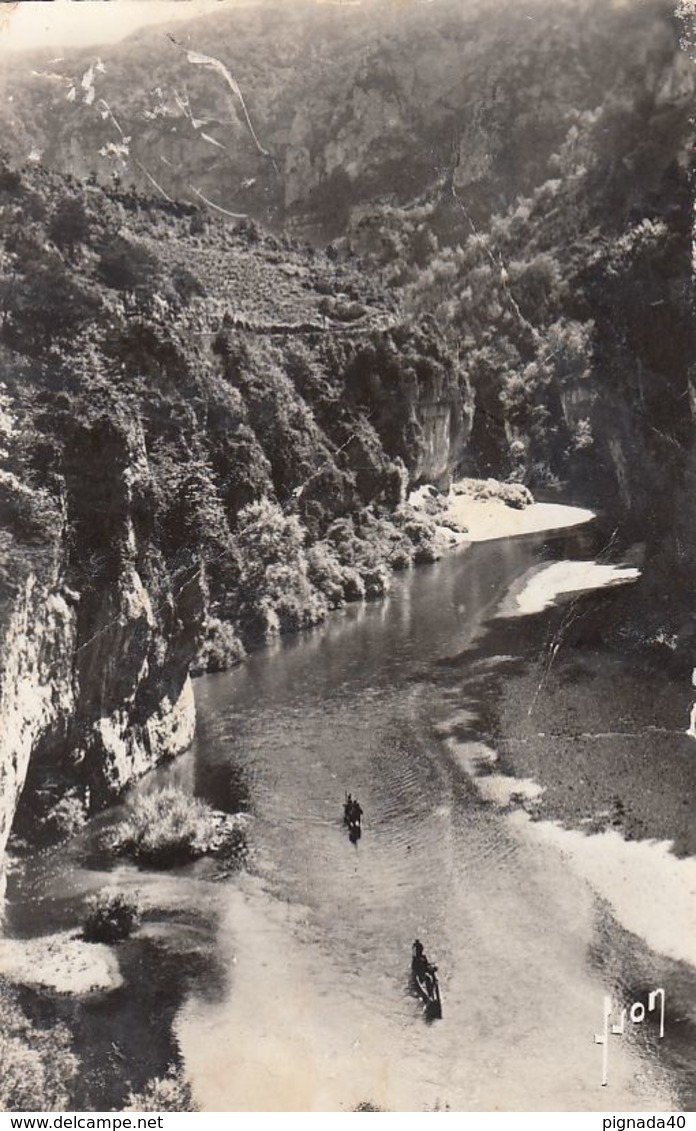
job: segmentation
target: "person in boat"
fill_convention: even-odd
[[[412,955],[414,967],[426,967],[429,965],[422,942],[417,937],[412,946]]]
[[[437,966],[431,963],[426,956],[423,945],[417,938],[412,945],[412,983],[424,1005],[429,1019],[442,1016],[440,993],[437,975]]]
[[[352,797],[351,793],[347,793],[344,805],[344,822],[348,825],[360,825],[363,811],[357,799]]]
[[[437,967],[430,962],[425,953],[423,945],[419,939],[416,939],[412,946],[412,968],[414,975],[419,977],[430,987],[434,986]]]

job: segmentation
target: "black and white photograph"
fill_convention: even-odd
[[[696,344],[694,332],[696,0],[22,0],[0,3],[0,1112],[320,1112],[663,1112],[662,1127],[682,1127],[696,1100]]]

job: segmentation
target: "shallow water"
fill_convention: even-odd
[[[515,582],[546,560],[586,559],[595,553],[595,534],[590,527],[570,534],[484,544],[399,578],[388,601],[338,614],[323,629],[255,655],[238,671],[197,681],[198,732],[194,749],[171,766],[150,775],[143,788],[172,779],[222,808],[248,798],[254,852],[249,874],[214,885],[203,867],[164,877],[120,866],[115,875],[85,842],[50,857],[26,861],[10,885],[10,928],[24,935],[75,922],[87,894],[110,878],[139,891],[149,909],[143,939],[119,953],[126,988],[81,1006],[94,1061],[118,1030],[117,1049],[127,1049],[129,1027],[141,1052],[170,1016],[198,1102],[206,1110],[342,1110],[367,1100],[389,1109],[660,1109],[680,1107],[688,1070],[672,1024],[676,1002],[671,999],[666,1038],[657,1042],[654,1020],[610,1040],[609,1087],[601,1087],[601,1048],[595,1044],[606,991],[623,1001],[671,976],[681,995],[687,983],[646,944],[634,922],[626,930],[592,883],[593,869],[572,867],[561,838],[529,834],[544,827],[505,807],[511,791],[491,776],[491,750],[470,734],[482,704],[466,698],[465,681],[479,670],[511,663],[524,644],[524,620],[504,635],[504,655],[476,656],[474,647]],[[417,934],[440,969],[444,1019],[428,1025],[408,990],[410,944]],[[344,791],[357,794],[365,811],[363,838],[353,847],[340,820]],[[168,983],[145,1001],[141,991],[165,952]],[[518,791],[533,797],[543,783],[526,782]],[[126,1068],[139,1083],[136,1047]]]
[[[462,718],[462,695],[455,681],[443,681],[438,665],[449,659],[466,675],[468,650],[513,583],[544,557],[582,556],[591,536],[506,541],[478,547],[400,580],[386,604],[350,611],[318,633],[255,656],[234,674],[201,680],[197,690],[200,726],[193,760],[197,790],[215,802],[230,762],[241,764],[250,784],[256,849],[255,877],[228,889],[220,944],[234,973],[229,993],[213,1010],[191,998],[178,1019],[178,1038],[203,1106],[215,1110],[337,1110],[368,1100],[391,1109],[582,1109],[670,1107],[677,1102],[675,1083],[650,1043],[630,1036],[612,1040],[609,1093],[600,1086],[601,1050],[592,1037],[601,1029],[603,994],[610,987],[597,968],[596,953],[607,930],[629,964],[632,942],[555,847],[521,835],[504,811],[483,802],[475,778],[448,747],[446,735]],[[427,1026],[407,989],[410,942],[417,934],[440,967],[444,1020]],[[365,811],[363,840],[351,847],[339,818],[345,789],[358,795]]]

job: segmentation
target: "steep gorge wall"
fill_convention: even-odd
[[[24,786],[32,752],[40,741],[48,735],[65,734],[69,719],[76,706],[72,672],[75,643],[75,614],[53,585],[44,585],[31,573],[19,591],[8,619],[0,648],[4,666],[0,677],[0,861],[10,832],[18,802]]]
[[[447,489],[457,471],[462,465],[471,435],[474,417],[474,403],[473,392],[468,385],[455,395],[448,395],[443,391],[439,397],[420,397],[414,408],[421,432],[421,438],[413,477],[416,482],[428,482]]]
[[[56,586],[43,584],[31,574],[18,596],[2,642],[3,670],[0,679],[0,860],[26,783],[27,789],[20,812],[20,831],[31,833],[59,799],[72,791],[88,812],[116,796],[129,781],[163,759],[181,753],[192,741],[195,722],[193,692],[187,670],[172,670],[165,661],[170,643],[164,625],[153,617],[150,598],[135,574],[123,581],[119,616],[103,625],[93,621],[95,640],[82,642],[77,635],[76,594]]]
[[[201,577],[188,570],[175,585],[149,542],[137,533],[136,493],[146,485],[148,466],[137,427],[128,432],[110,424],[95,427],[88,448],[96,444],[102,454],[102,465],[82,465],[67,495],[68,524],[63,532],[57,563],[43,571],[31,572],[15,594],[5,618],[0,683],[0,859],[14,823],[20,835],[31,835],[50,824],[53,807],[68,795],[88,814],[117,796],[128,782],[165,758],[181,753],[192,741],[196,714],[188,668],[197,648],[204,617],[205,595]],[[84,455],[77,443],[73,455],[76,465]],[[97,560],[93,548],[103,539],[103,550]]]

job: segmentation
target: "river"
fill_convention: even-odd
[[[121,962],[127,977],[145,980],[167,933],[209,929],[205,940],[186,944],[209,963],[167,1002],[178,1044],[198,1101],[205,1110],[349,1110],[364,1101],[391,1110],[622,1110],[678,1108],[681,1094],[680,1063],[656,1037],[654,1017],[609,1040],[608,1086],[601,1087],[602,1049],[593,1036],[602,1030],[603,994],[617,991],[611,970],[635,965],[659,978],[665,971],[640,935],[625,930],[591,882],[570,868],[563,846],[528,834],[532,824],[504,805],[493,805],[477,780],[483,760],[470,734],[475,705],[462,688],[477,667],[507,663],[515,651],[514,633],[505,632],[506,657],[475,649],[516,580],[542,561],[588,556],[595,534],[584,530],[484,543],[398,578],[387,601],[346,609],[318,631],[255,654],[237,670],[197,681],[198,730],[194,750],[145,784],[174,779],[220,807],[245,795],[250,813],[251,862],[246,873],[214,885],[199,867],[166,878],[119,866],[115,879],[146,892],[154,912],[147,932],[151,949]],[[440,969],[443,1019],[428,1025],[408,988],[410,946],[417,935]],[[14,930],[28,932],[27,891],[41,904],[66,856],[23,867],[22,884],[9,884]],[[106,864],[72,856],[71,899],[102,882]],[[345,790],[358,796],[365,812],[363,838],[353,847],[340,820]],[[91,1033],[119,1014],[119,1032],[136,1023],[125,990],[117,1007],[91,1007]],[[69,921],[70,900],[66,895],[58,921]]]

